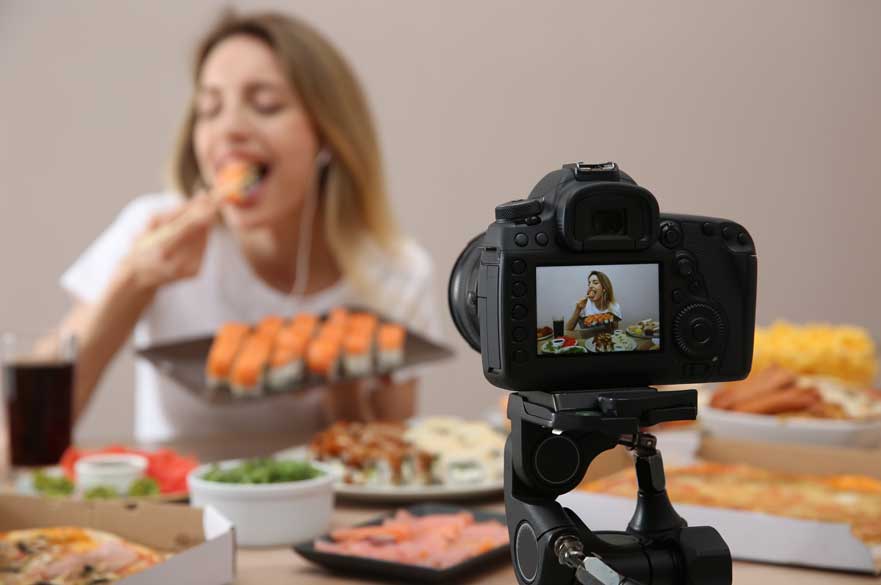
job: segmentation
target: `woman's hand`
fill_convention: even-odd
[[[210,230],[216,220],[217,208],[216,199],[205,193],[201,193],[171,212],[155,216],[142,236],[138,238],[124,264],[125,269],[130,271],[133,283],[141,290],[154,291],[164,285],[180,280],[196,276],[200,270]]]
[[[576,303],[575,307],[575,311],[580,313],[585,307],[587,303],[587,298],[583,297]]]

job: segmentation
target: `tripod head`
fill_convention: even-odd
[[[505,449],[505,503],[515,570],[520,585],[548,585],[578,581],[586,584],[618,585],[625,582],[646,585],[731,585],[731,557],[727,546],[716,530],[710,527],[690,527],[675,511],[666,493],[662,458],[653,436],[639,429],[662,422],[695,419],[697,411],[695,390],[660,392],[650,387],[557,393],[529,392],[510,394],[508,407],[511,430]],[[625,532],[593,532],[571,510],[562,508],[554,499],[578,486],[592,461],[601,453],[622,443],[634,452],[638,486],[636,509]]]

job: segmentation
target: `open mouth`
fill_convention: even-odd
[[[236,161],[222,168],[217,179],[216,187],[220,197],[229,202],[240,205],[252,202],[257,195],[270,172],[270,166],[264,163]]]

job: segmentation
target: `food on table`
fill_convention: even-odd
[[[303,481],[317,477],[324,473],[306,461],[263,458],[247,460],[235,466],[223,468],[215,464],[201,476],[202,480],[224,483],[243,484],[264,484]]]
[[[582,322],[585,328],[612,324],[617,317],[611,313],[603,313],[599,314],[595,314],[584,317]]]
[[[410,424],[373,422],[369,423],[339,422],[314,436],[309,447],[311,455],[316,459],[339,469],[344,483],[359,485],[386,486],[429,485],[469,485],[497,481],[501,478],[505,435],[483,422],[472,422],[450,417],[431,417]]]
[[[235,359],[250,330],[249,326],[243,323],[232,322],[224,324],[218,331],[211,348],[206,365],[206,379],[209,387],[216,387],[228,383]]]
[[[105,485],[98,485],[85,490],[82,497],[87,500],[109,500],[119,498],[120,494],[113,486]]]
[[[200,463],[195,458],[181,455],[170,449],[162,449],[151,451],[132,449],[120,446],[111,446],[103,449],[90,450],[71,447],[63,454],[60,464],[67,478],[76,483],[75,465],[78,460],[88,455],[105,454],[132,454],[139,455],[147,459],[148,463],[144,478],[151,478],[157,485],[159,494],[165,495],[174,494],[185,494],[187,490],[186,475]],[[136,489],[132,486],[129,491]],[[141,485],[138,490],[144,489]]]
[[[143,497],[159,495],[160,491],[158,482],[154,478],[148,477],[142,477],[132,483],[128,490],[127,495],[131,497]]]
[[[652,337],[660,335],[660,325],[657,320],[649,319],[645,319],[627,327],[627,331],[634,336],[643,337]]]
[[[701,463],[697,465],[666,469],[666,488],[671,500],[676,503],[735,509],[817,521],[848,523],[856,537],[867,543],[881,544],[881,480],[862,475],[815,475],[782,473],[749,466],[711,463]],[[632,498],[636,498],[637,484],[633,468],[579,486],[582,490]]]
[[[57,476],[51,475],[42,470],[37,470],[32,477],[32,484],[34,489],[38,494],[50,497],[63,496],[68,496],[73,494],[75,489],[74,483],[66,476]]]
[[[424,419],[409,427],[404,434],[404,438],[420,449],[436,456],[431,470],[439,482],[447,484],[470,484],[501,480],[503,471],[503,458],[506,436],[484,421],[467,421],[457,417],[445,417],[439,416]]]
[[[789,370],[776,365],[753,373],[745,380],[726,383],[714,392],[710,402],[711,406],[719,409],[754,414],[779,415],[831,419],[847,419],[854,420],[881,417],[881,395],[878,391],[849,385],[831,378],[800,376]]]
[[[878,363],[874,341],[864,328],[847,325],[812,324],[798,325],[780,321],[767,328],[756,327],[753,363],[753,371],[761,371],[773,365],[780,366],[798,375],[819,376],[837,378],[846,383],[866,387],[873,383],[878,372]]]
[[[553,330],[550,326],[545,326],[537,329],[537,338],[541,339],[541,338],[549,336],[553,334]]]
[[[609,352],[614,351],[614,342],[611,334],[607,333],[601,333],[596,335],[593,339],[594,343],[594,348],[599,352]]]
[[[244,161],[234,161],[222,167],[216,179],[214,192],[217,196],[226,201],[234,203],[241,203],[246,201],[255,191],[260,182],[265,175],[267,171],[266,166]]]
[[[147,569],[165,560],[165,555],[107,532],[84,528],[67,526],[16,530],[0,533],[0,581],[5,585],[102,585],[109,584]]]
[[[578,345],[578,340],[572,337],[565,336],[547,340],[541,347],[541,352],[551,354],[587,353],[582,345]]]
[[[416,516],[405,510],[398,510],[393,516],[384,520],[380,525],[338,529],[330,533],[330,541],[321,539],[315,541],[316,551],[363,557],[379,560],[444,569],[508,544],[508,528],[498,520],[476,521],[472,513],[464,512]]]
[[[380,326],[377,333],[378,353],[378,366],[381,371],[385,371],[398,366],[403,362],[405,340],[406,338],[406,331],[402,326],[394,324],[385,324]]]
[[[239,323],[227,323],[219,329],[210,350],[205,372],[207,383],[212,389],[228,389],[236,396],[248,397],[261,395],[264,390],[275,391],[287,390],[306,380],[307,374],[333,381],[343,375],[355,377],[367,376],[376,371],[386,372],[403,364],[407,329],[394,323],[382,323],[377,315],[361,311],[353,312],[341,306],[330,311],[326,319],[310,313],[297,314],[288,320],[278,316],[267,316],[254,327]]]

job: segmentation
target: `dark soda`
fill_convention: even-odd
[[[6,406],[11,462],[12,466],[40,466],[57,464],[65,450],[71,444],[73,383],[73,363],[8,363],[3,366],[3,384]]]

